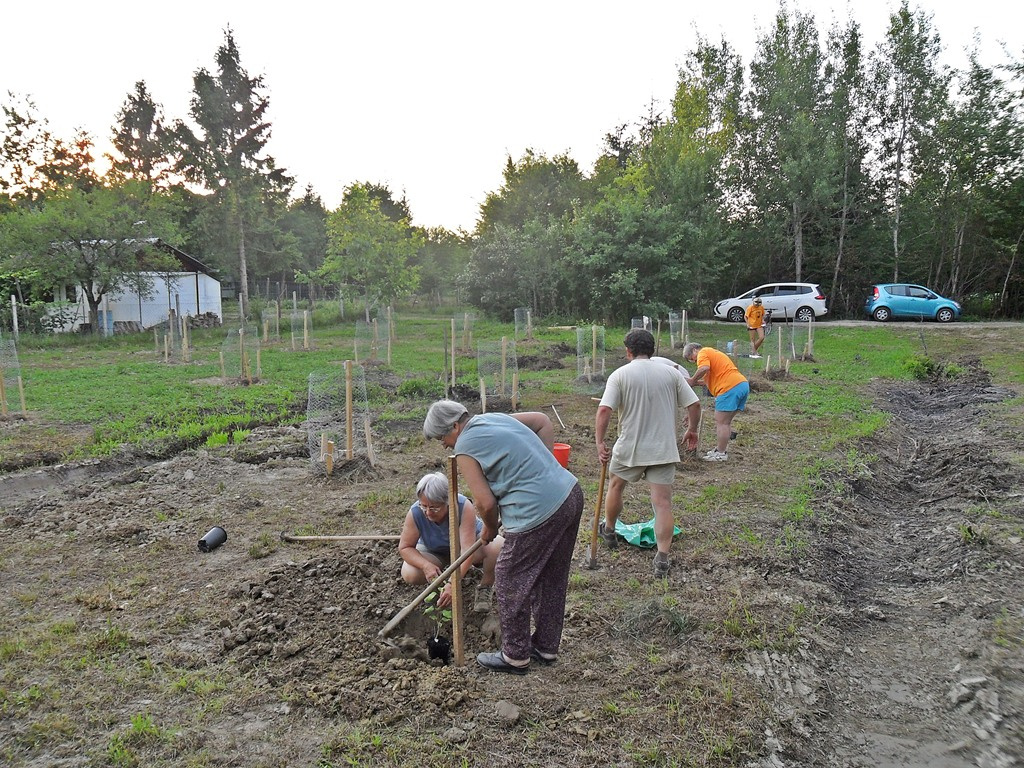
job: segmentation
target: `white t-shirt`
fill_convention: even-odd
[[[680,460],[677,442],[677,410],[698,402],[699,398],[679,371],[653,360],[640,358],[634,360],[610,373],[600,404],[616,411],[618,415],[619,435],[612,449],[613,458],[624,465],[632,467],[674,463]]]

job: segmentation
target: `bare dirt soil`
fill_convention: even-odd
[[[799,470],[779,448],[788,417],[752,400],[726,463],[709,465],[687,456],[677,477],[676,498],[687,500],[668,581],[652,579],[650,550],[598,549],[599,570],[586,569],[597,476],[590,395],[524,393],[524,407],[558,412],[557,440],[573,445],[571,464],[588,495],[559,661],[520,678],[486,673],[473,664],[475,653],[497,647],[496,617],[466,613],[466,666],[430,661],[425,649],[432,624],[417,610],[384,642],[377,632],[420,591],[401,582],[394,541],[286,543],[279,534],[396,534],[421,474],[446,467],[443,448],[422,441],[419,421],[377,423],[376,467],[363,457],[339,461],[331,478],[306,456],[306,435],[291,427],[256,430],[242,444],[188,451],[158,462],[131,455],[0,474],[0,565],[3,626],[0,650],[0,763],[18,767],[122,765],[263,766],[405,765],[540,766],[908,766],[1004,768],[1024,762],[1024,514],[1020,439],[997,408],[1016,393],[993,386],[977,360],[965,360],[969,375],[921,384],[877,385],[876,403],[895,417],[886,433],[835,459],[807,503],[815,514],[783,521],[771,487]],[[641,487],[627,500],[627,523],[649,518],[649,503]],[[196,543],[214,525],[226,528],[227,543],[207,554]],[[556,366],[558,356],[540,352],[537,365]]]

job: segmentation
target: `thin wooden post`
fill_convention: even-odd
[[[371,359],[377,359],[377,354],[379,346],[379,330],[377,317],[372,320],[372,324]]]
[[[468,313],[464,313],[463,330],[463,339],[462,348],[464,352],[468,352],[470,348],[469,343]]]
[[[512,401],[511,405],[513,411],[517,410],[518,399],[519,379],[518,370],[513,374],[512,383]]]
[[[687,314],[686,310],[682,310],[682,315],[681,338],[680,340],[683,344],[687,343]]]
[[[479,386],[481,402],[481,412],[486,414],[486,385],[483,377],[479,377]]]
[[[504,397],[506,393],[506,387],[507,365],[506,361],[507,357],[507,337],[503,336],[501,340],[501,367],[499,393],[501,397]]]
[[[11,296],[12,314],[12,328],[15,341],[17,341],[19,337],[19,323],[16,296],[12,294]]]
[[[661,332],[662,322],[660,316],[657,321],[657,330],[656,341],[655,354],[660,356],[660,336]]]
[[[256,378],[259,379],[262,377],[261,350],[262,348],[258,344],[256,352]]]
[[[455,343],[455,320],[453,316],[451,323],[451,385],[454,390],[456,382]]]
[[[450,455],[448,459],[449,501],[450,562],[458,562],[461,555],[461,547],[458,504],[458,488],[457,465],[456,457]],[[454,660],[457,667],[465,664],[463,618],[462,574],[460,569],[453,571],[452,580],[452,620]]]
[[[346,359],[345,364],[346,394],[346,458],[350,460],[354,457],[353,436],[353,422],[352,367],[352,361]]]
[[[2,368],[0,368],[0,415],[6,417],[8,414],[8,410],[4,378],[4,372]]]
[[[310,350],[310,314],[308,310],[304,310],[303,315],[303,350]]]
[[[596,371],[596,364],[597,356],[596,358],[597,346],[597,326],[592,324],[592,353],[591,357],[592,365],[592,370]]]
[[[335,448],[334,441],[328,440],[325,455],[325,468],[327,476],[329,477],[333,475],[334,461],[334,452]]]
[[[171,334],[169,328],[169,332],[164,338],[164,359],[165,363],[169,362],[170,351],[171,343]]]
[[[263,340],[266,344],[269,340],[269,320],[265,319],[263,322]]]
[[[154,350],[155,354],[159,355],[160,351],[159,338],[158,328],[154,326],[153,330],[154,338]]]
[[[21,408],[23,416],[27,416],[27,411],[25,397],[24,387],[22,378],[20,373],[17,378]]]

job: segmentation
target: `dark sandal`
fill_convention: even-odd
[[[531,660],[535,661],[544,666],[550,666],[556,663],[557,657],[552,658],[543,656],[537,649],[531,649]]]

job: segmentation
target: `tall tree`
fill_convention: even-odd
[[[745,124],[745,155],[749,172],[748,183],[757,207],[768,225],[767,230],[786,237],[792,257],[792,272],[796,280],[802,280],[805,258],[804,232],[814,216],[820,216],[835,184],[835,161],[822,112],[824,103],[823,59],[813,17],[798,11],[789,14],[783,5],[776,15],[774,27],[758,41],[757,51],[751,64],[748,118]]]
[[[366,298],[366,312],[368,321],[370,306],[377,302],[387,304],[414,291],[418,284],[418,270],[413,264],[414,257],[423,243],[422,235],[404,219],[395,221],[382,210],[380,200],[371,193],[370,185],[356,184],[346,189],[343,203],[327,217],[328,252],[322,266],[310,275],[329,284],[353,286],[362,290]]]
[[[256,222],[264,213],[263,202],[268,194],[272,196],[291,188],[292,180],[265,151],[272,130],[267,118],[269,98],[264,95],[263,77],[250,77],[241,64],[239,51],[230,27],[225,32],[225,40],[216,53],[216,73],[201,68],[194,75],[190,114],[200,133],[179,120],[174,127],[179,153],[178,171],[189,180],[203,185],[213,194],[226,226],[227,234],[237,253],[242,317],[248,316],[249,286],[247,243]]]
[[[902,210],[906,187],[911,184],[917,172],[918,152],[943,113],[948,97],[949,71],[937,61],[941,52],[940,38],[932,27],[932,16],[922,12],[912,13],[906,0],[902,0],[900,8],[890,16],[886,35],[871,58],[870,67],[872,113],[874,117],[871,126],[880,175],[889,211],[893,281],[899,280],[901,258],[903,247],[901,240]]]
[[[117,123],[112,127],[113,134],[112,143],[118,154],[107,156],[111,163],[112,172],[121,178],[145,181],[156,187],[165,184],[171,167],[171,162],[168,130],[165,126],[162,108],[153,100],[144,81],[138,81],[118,112],[116,117]]]

